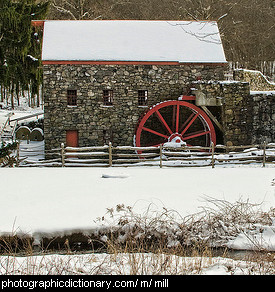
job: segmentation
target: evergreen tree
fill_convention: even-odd
[[[16,143],[18,142],[5,143],[5,145],[2,141],[2,143],[0,146],[0,167],[13,167],[16,162],[16,158],[13,152],[16,150],[18,144]]]
[[[39,40],[39,34],[41,37],[41,32],[36,32],[34,27],[32,27],[31,22],[34,19],[41,19],[45,18],[49,3],[47,2],[41,2],[39,3],[35,0],[1,0],[0,5],[0,80],[2,101],[6,97],[5,92],[9,91],[11,107],[14,107],[14,95],[16,95],[19,104],[19,93],[27,89],[30,89],[31,96],[38,95],[42,79],[41,75],[42,73],[39,67],[41,64],[40,58],[41,52],[41,43]]]

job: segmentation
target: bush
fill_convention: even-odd
[[[151,252],[162,250],[178,254],[189,249],[193,250],[202,251],[213,248],[226,247],[228,242],[242,233],[251,234],[256,234],[259,230],[259,226],[271,226],[275,217],[275,209],[264,212],[260,209],[260,205],[250,203],[247,201],[239,201],[232,203],[222,200],[207,198],[208,205],[213,207],[204,207],[202,212],[185,217],[181,217],[179,213],[173,210],[169,210],[163,207],[160,211],[152,203],[142,215],[135,212],[132,207],[121,204],[116,206],[116,208],[109,208],[104,216],[97,220],[102,224],[98,231],[100,240],[106,243],[110,249],[129,248],[133,251],[146,252]],[[257,245],[255,241],[255,250]]]
[[[2,144],[0,148],[0,166],[3,167],[13,167],[16,162],[16,157],[14,154],[14,150],[18,149],[17,148],[17,142],[6,143],[2,142]]]

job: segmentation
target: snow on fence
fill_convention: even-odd
[[[24,155],[21,153],[17,155],[21,160],[20,166],[80,167],[91,167],[148,166],[171,167],[198,167],[209,166],[214,167],[220,165],[250,164],[255,163],[260,164],[264,167],[268,164],[273,164],[275,167],[275,143],[256,145],[237,146],[211,145],[211,147],[191,147],[187,146],[179,147],[166,147],[162,145],[158,147],[143,147],[121,146],[113,146],[110,142],[109,145],[89,147],[66,147],[62,143],[60,148],[51,150],[45,152],[47,159],[31,159],[31,157],[26,158],[27,154],[25,149]],[[33,153],[30,149],[29,154]]]

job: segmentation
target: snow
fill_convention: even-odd
[[[187,143],[181,140],[182,139],[178,136],[177,136],[175,137],[170,141],[163,144],[163,148],[164,147],[179,148],[187,145]]]
[[[275,251],[275,225],[273,222],[273,226],[265,226],[261,225],[256,231],[255,234],[240,233],[235,239],[229,241],[227,245],[227,247],[232,249],[251,250],[258,250],[259,248],[265,250],[271,251]]]
[[[126,174],[121,173],[119,174],[102,174],[102,178],[126,178],[130,177]]]
[[[262,95],[265,94],[263,95],[273,96],[271,95],[275,96],[275,91],[250,91],[250,94],[253,95]]]
[[[0,132],[2,128],[8,117],[9,117],[14,120],[15,119],[19,118],[33,114],[37,114],[41,113],[41,107],[33,108],[28,107],[25,100],[24,99],[25,102],[21,102],[21,105],[19,106],[16,105],[16,109],[14,110],[11,109],[5,105],[3,105],[4,108],[0,110]],[[37,120],[37,118],[35,115],[34,117],[28,118],[27,121],[28,122]]]
[[[44,26],[42,61],[56,60],[83,61],[151,61],[190,63],[225,63],[226,61],[217,24],[216,22],[210,21],[157,21],[129,20],[125,21],[117,20],[71,21],[62,21],[46,20]]]
[[[31,55],[27,55],[27,57],[28,57],[33,61],[37,61],[39,60]]]
[[[73,255],[67,255],[57,254],[20,257],[12,257],[0,256],[0,274],[11,275],[85,275],[185,275],[194,275],[198,274],[203,275],[260,275],[267,271],[270,264],[257,263],[218,257],[209,258],[207,257],[180,257],[175,255],[144,253],[118,253],[114,254],[98,253],[93,254]],[[85,288],[89,283],[91,287],[95,287],[101,283],[102,287],[113,287],[115,279],[108,278],[108,281],[93,281],[86,277]],[[24,288],[35,289],[40,284],[40,289],[45,287],[38,281],[24,281]],[[9,282],[3,279],[2,284],[2,288],[11,287],[12,281],[19,288],[19,281],[14,280]],[[141,285],[139,278],[130,278],[131,287],[137,287]],[[59,282],[64,286],[63,279],[53,278],[51,282],[56,288]],[[82,278],[75,278],[74,284],[78,283],[80,288],[84,281]],[[147,278],[149,283],[153,280],[161,280],[161,278]],[[168,286],[172,284],[171,282],[162,282]],[[92,280],[102,280],[102,278],[96,278]],[[66,280],[68,289],[69,283]]]
[[[183,216],[196,213],[203,207],[207,206],[206,196],[231,202],[237,201],[241,198],[257,204],[261,204],[263,211],[275,206],[275,189],[272,183],[275,173],[273,168],[253,168],[249,167],[233,168],[183,168],[132,167],[132,168],[28,168],[0,169],[1,201],[0,209],[1,219],[0,233],[28,233],[38,238],[43,233],[53,234],[57,235],[79,231],[85,232],[98,227],[96,219],[105,215],[106,209],[122,204],[135,207],[136,212],[143,213],[150,204],[175,210]],[[266,227],[261,236],[266,236],[274,249],[274,226],[272,227]],[[238,242],[242,237],[229,244],[233,247],[239,246]]]

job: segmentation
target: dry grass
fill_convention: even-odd
[[[56,239],[50,238],[41,245],[44,251],[35,252],[33,248],[34,239],[29,236],[8,235],[0,237],[0,249],[3,254],[0,258],[0,274],[53,274],[57,275],[88,274],[98,275],[115,274],[119,275],[130,274],[134,275],[139,274],[161,275],[200,274],[218,270],[222,273],[231,274],[275,274],[275,254],[261,249],[257,242],[255,242],[255,251],[247,253],[239,260],[227,259],[232,255],[226,247],[226,243],[243,231],[255,232],[259,226],[272,225],[275,217],[275,210],[271,208],[270,212],[262,212],[259,205],[241,201],[233,203],[211,199],[206,197],[208,207],[204,207],[200,213],[185,217],[181,217],[176,211],[164,208],[158,209],[157,206],[151,204],[143,214],[136,213],[133,208],[122,204],[108,209],[106,214],[97,220],[99,228],[89,235],[75,235],[59,238],[58,245],[61,249],[57,252],[51,250],[51,245]],[[85,244],[81,251],[77,253],[73,242],[81,239]],[[93,247],[101,247],[93,251]]]
[[[99,228],[98,234],[101,235],[100,239],[115,247],[128,245],[132,251],[136,247],[142,251],[167,250],[179,251],[181,253],[190,247],[203,253],[205,249],[225,247],[228,240],[233,239],[242,232],[256,231],[259,226],[271,226],[275,217],[275,208],[271,209],[267,212],[261,211],[260,205],[250,203],[247,201],[239,201],[232,203],[207,197],[206,198],[207,207],[203,207],[201,212],[189,216],[183,217],[174,210],[169,210],[164,207],[160,209],[151,203],[143,214],[136,213],[132,207],[123,205],[118,205],[114,208],[107,209],[107,213],[102,218],[98,218],[98,222],[102,227],[102,233]],[[259,245],[255,242],[255,249],[260,250]],[[111,231],[107,236],[106,230]]]

